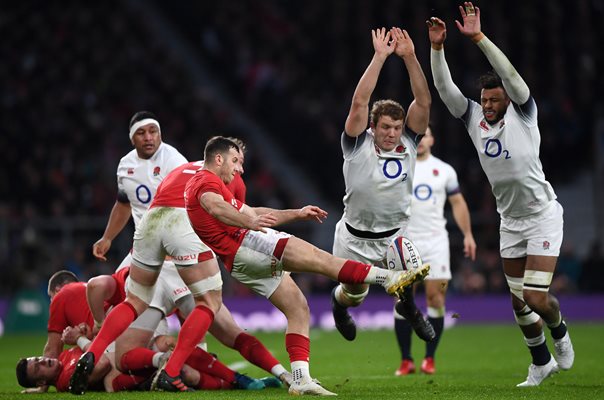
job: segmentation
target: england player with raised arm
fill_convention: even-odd
[[[435,339],[426,343],[425,355],[420,368],[421,372],[428,374],[435,374],[435,353],[444,328],[445,298],[448,283],[451,279],[449,237],[446,227],[446,220],[444,216],[444,209],[447,199],[450,204],[455,222],[464,235],[464,254],[472,260],[475,260],[476,244],[472,233],[470,215],[465,199],[461,192],[456,173],[452,166],[432,155],[431,150],[435,140],[430,126],[417,147],[417,159],[413,184],[413,196],[408,230],[424,261],[432,266],[424,282],[426,296],[428,320],[434,328],[436,335]],[[395,375],[406,375],[416,371],[411,354],[411,346],[412,332],[410,323],[395,311],[395,330],[402,357],[401,366],[396,370]]]
[[[346,188],[343,216],[336,226],[332,253],[336,256],[385,267],[386,251],[392,239],[397,236],[405,236],[409,217],[417,146],[428,125],[431,102],[431,97],[427,82],[416,56],[413,42],[406,31],[396,28],[390,30],[382,29],[372,30],[372,39],[375,52],[370,63],[357,85],[341,139],[344,158],[343,171]],[[408,71],[414,99],[409,106],[407,115],[400,104],[392,100],[375,100],[370,113],[369,103],[382,68],[388,57],[393,53],[402,59]],[[368,294],[369,286],[365,284],[342,284],[332,290],[332,310],[337,330],[348,340],[356,338],[356,324],[346,309],[359,306]],[[397,302],[396,307],[399,313],[408,319],[419,336],[428,341],[434,338],[434,331],[415,305],[412,290],[408,287],[403,300]]]
[[[446,24],[434,16],[427,22],[431,47],[431,66],[435,86],[441,98],[453,116],[462,120],[477,151],[481,165],[491,185],[501,219],[500,230],[500,250],[504,271],[511,293],[512,304],[517,322],[523,333],[532,357],[527,379],[517,386],[536,386],[560,369],[566,370],[572,367],[574,359],[573,347],[556,298],[548,292],[555,269],[563,236],[563,211],[550,184],[545,178],[539,157],[540,135],[537,118],[537,107],[528,87],[505,55],[481,31],[480,9],[468,1],[459,7],[463,22],[456,21],[456,27],[482,51],[495,71],[482,77],[480,104],[464,96],[453,81],[444,56],[444,42],[446,38]],[[549,327],[554,343],[554,357],[549,352],[543,330],[543,322]]]

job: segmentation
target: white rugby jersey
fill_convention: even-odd
[[[417,144],[423,135],[417,135],[406,127],[401,136],[400,145],[390,152],[384,152],[375,145],[373,133],[370,129],[355,138],[348,137],[346,133],[342,133],[342,146],[344,157],[343,171],[346,189],[346,193],[343,199],[344,205],[343,220],[354,228],[362,231],[383,232],[401,227],[403,221],[409,218],[412,190],[412,184],[417,152]]]
[[[501,216],[517,218],[537,213],[545,208],[550,201],[557,199],[552,187],[546,180],[539,157],[540,133],[537,124],[537,108],[534,100],[531,96],[525,105],[519,106],[511,102],[503,119],[493,126],[487,123],[484,118],[480,104],[468,99],[468,108],[465,114],[461,117],[473,142],[478,154],[481,165],[491,185],[493,193],[496,199],[497,209]]]
[[[446,227],[446,220],[444,216],[444,206],[448,197],[460,192],[457,174],[451,166],[430,154],[426,160],[417,160],[413,184],[413,196],[411,204],[411,216],[409,221],[408,230],[410,239],[436,237],[447,234]]]
[[[153,156],[148,159],[141,159],[137,154],[135,148],[120,160],[117,171],[118,193],[121,192],[118,196],[126,195],[131,206],[135,227],[137,227],[140,220],[150,204],[160,183],[174,168],[187,162],[186,158],[182,155],[172,146],[162,142]]]

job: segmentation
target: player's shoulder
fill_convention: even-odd
[[[178,157],[184,159],[186,163],[187,162],[186,158],[173,146],[167,143],[163,142],[162,142],[159,147],[156,153],[159,156],[170,157],[170,158],[174,157]]]
[[[121,158],[118,164],[118,169],[123,168],[129,167],[137,164],[138,157],[137,153],[135,149],[133,149]]]

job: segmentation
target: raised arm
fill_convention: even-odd
[[[393,52],[396,45],[395,40],[391,38],[391,32],[382,27],[382,29],[372,30],[372,39],[375,52],[373,57],[369,65],[359,81],[354,93],[350,110],[345,123],[345,131],[348,136],[353,137],[357,137],[367,129],[370,97],[374,90],[380,73],[384,63],[388,56]]]
[[[425,23],[428,25],[429,37],[431,44],[431,67],[434,83],[440,97],[450,112],[454,117],[459,118],[466,112],[468,105],[467,99],[460,90],[454,83],[444,55],[444,42],[446,38],[446,25],[441,19],[433,17]]]
[[[127,223],[131,215],[131,208],[130,203],[124,202],[116,201],[113,207],[103,236],[93,245],[92,252],[95,257],[101,260],[106,261],[105,255],[111,247],[112,240],[121,232]]]
[[[403,59],[409,75],[411,87],[414,98],[409,107],[406,120],[406,124],[412,131],[423,134],[427,129],[430,115],[431,96],[427,81],[415,54],[414,43],[406,31],[394,26],[390,33],[397,43],[394,51],[396,55]]]
[[[502,51],[491,42],[481,31],[480,13],[480,9],[476,7],[470,2],[465,2],[463,7],[459,6],[463,24],[456,20],[456,24],[461,33],[472,40],[481,50],[484,53],[492,67],[501,78],[506,92],[512,101],[519,105],[525,104],[528,100],[530,96],[530,90],[522,78]]]
[[[472,233],[471,224],[470,213],[465,199],[461,193],[456,193],[456,194],[449,196],[448,199],[451,205],[454,219],[457,225],[464,235],[464,255],[474,261],[476,254],[476,244]]]
[[[198,200],[203,208],[211,215],[225,224],[249,229],[259,231],[266,232],[263,228],[272,226],[276,223],[276,219],[271,213],[258,216],[254,216],[248,212],[240,212],[224,200],[222,196],[213,192],[206,192],[201,194]],[[244,205],[243,208],[251,209]]]

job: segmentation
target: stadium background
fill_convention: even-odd
[[[479,248],[476,263],[462,259],[460,234],[454,227],[451,232],[453,277],[450,292],[452,299],[505,298],[506,288],[498,254],[498,218],[490,188],[462,125],[450,116],[433,88],[429,65],[429,45],[424,21],[433,14],[446,20],[448,26],[447,57],[454,79],[466,95],[477,99],[476,77],[488,70],[486,58],[455,29],[456,1],[358,1],[340,0],[203,2],[126,0],[90,3],[21,1],[4,4],[0,19],[0,147],[2,151],[0,175],[0,318],[5,319],[13,311],[36,313],[35,301],[15,305],[18,298],[44,299],[46,280],[56,270],[67,267],[83,279],[113,271],[131,246],[132,228],[128,227],[114,242],[105,264],[91,256],[91,245],[101,236],[116,194],[115,172],[119,159],[132,149],[127,134],[128,119],[136,110],[147,109],[159,116],[164,141],[175,146],[190,160],[200,159],[205,141],[215,134],[238,136],[248,143],[244,178],[248,186],[248,204],[285,208],[314,203],[330,211],[329,222],[322,225],[298,224],[283,228],[328,250],[342,209],[343,183],[339,140],[354,88],[372,55],[370,28],[398,25],[408,30],[433,93],[432,120],[436,141],[433,153],[455,167],[472,214],[474,232]],[[536,2],[502,1],[476,1],[483,10],[483,30],[505,52],[528,84],[538,104],[544,170],[565,209],[565,239],[552,291],[567,298],[604,293],[604,213],[604,105],[601,80],[604,1],[598,0]],[[406,107],[412,99],[404,63],[392,57],[385,66],[373,98],[395,98]],[[295,276],[303,290],[322,304],[333,283],[321,277]],[[226,279],[225,299],[254,298],[247,289]]]

